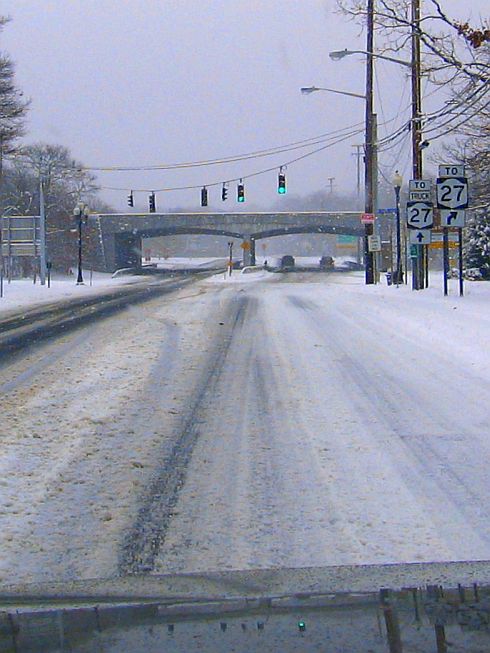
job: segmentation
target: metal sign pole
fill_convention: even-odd
[[[426,245],[424,246],[425,252],[425,257],[424,255],[425,265],[425,287],[428,288],[429,286],[429,247],[430,246]]]
[[[459,261],[459,293],[462,297],[464,293],[463,283],[464,285],[463,274],[463,230],[460,226],[458,229],[458,239]]]
[[[403,233],[403,241],[404,253],[405,269],[404,282],[407,286],[408,282],[408,268],[409,270],[408,261],[408,254],[407,237],[407,233],[406,224],[404,224]]]
[[[444,295],[447,296],[448,294],[448,278],[449,256],[448,233],[448,228],[443,226],[443,279]]]
[[[8,239],[8,282],[10,285],[12,278],[12,260],[11,237],[11,220],[9,215],[7,219],[8,221],[7,227]]]

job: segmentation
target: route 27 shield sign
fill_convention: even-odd
[[[409,201],[407,204],[407,226],[411,229],[423,230],[424,229],[430,229],[433,225],[433,208],[432,203],[420,201]]]
[[[447,209],[463,209],[468,207],[468,185],[466,177],[444,177],[442,178],[438,178],[436,184],[436,190],[437,204],[438,208]]]

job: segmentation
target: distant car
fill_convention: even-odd
[[[280,266],[281,270],[285,270],[292,269],[295,267],[295,260],[293,256],[289,255],[286,255],[281,258]]]
[[[319,265],[321,269],[326,270],[330,270],[334,269],[334,260],[332,256],[322,256],[319,261]]]
[[[342,262],[340,267],[345,270],[356,271],[364,270],[364,266],[362,264],[352,260],[348,260]]]

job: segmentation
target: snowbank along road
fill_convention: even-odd
[[[357,274],[247,275],[248,283],[200,281],[174,293],[137,305],[5,361],[0,371],[2,405],[0,463],[0,583],[104,577],[122,574],[270,567],[486,559],[490,557],[490,507],[488,409],[482,396],[490,382],[488,359],[482,345],[490,327],[487,289],[462,299],[444,299],[432,289],[418,295],[405,288],[366,288]]]

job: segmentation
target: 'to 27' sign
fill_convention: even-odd
[[[437,179],[436,187],[437,207],[444,209],[463,209],[468,207],[468,185],[466,177],[444,177]]]
[[[433,225],[433,207],[431,202],[413,201],[411,202],[407,202],[407,225],[409,228],[418,230],[425,229],[430,229]]]

